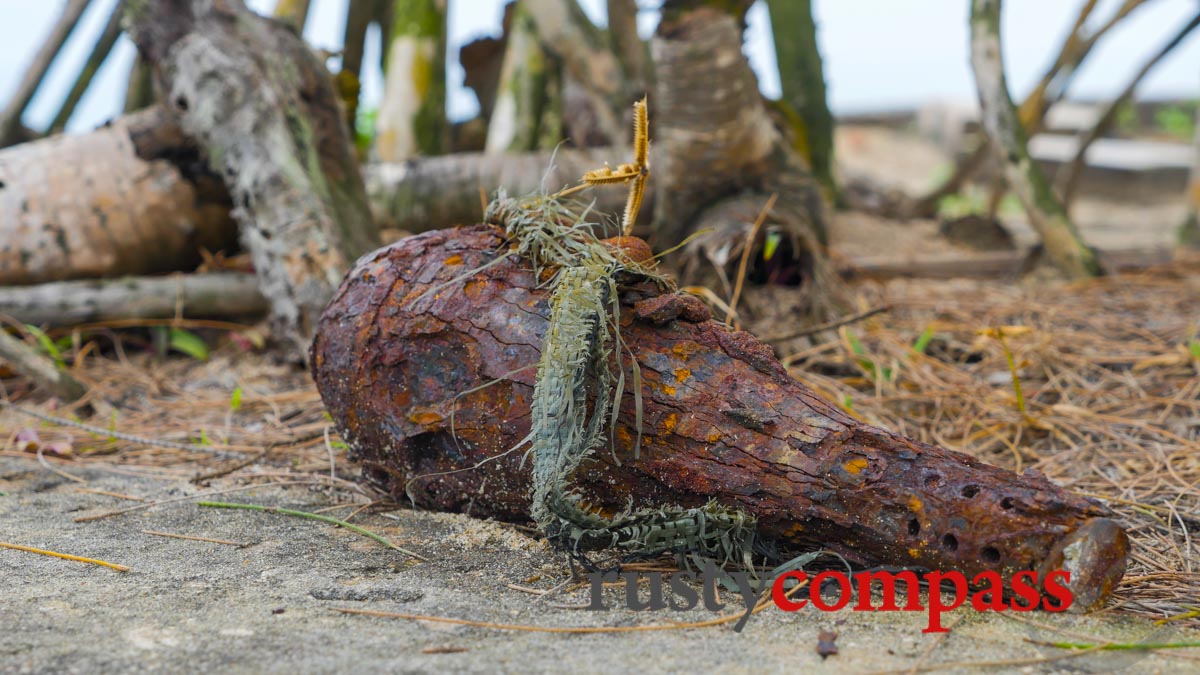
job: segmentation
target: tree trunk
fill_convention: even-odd
[[[58,20],[36,54],[0,118],[0,148],[22,141],[22,115],[36,93],[54,60],[76,27],[91,0],[68,0]]]
[[[128,114],[139,111],[152,105],[155,100],[152,69],[139,53],[135,58],[127,83],[124,106],[124,112]]]
[[[833,196],[837,194],[833,168],[833,145],[834,123],[828,105],[821,57],[817,42],[817,29],[812,15],[811,0],[770,0],[768,4],[776,54],[782,89],[782,100],[798,118],[798,124],[793,125],[796,135],[797,148],[808,160],[814,175]]]
[[[1070,206],[1080,177],[1086,165],[1086,154],[1091,145],[1099,138],[1108,131],[1121,106],[1132,99],[1137,87],[1159,62],[1174,50],[1200,23],[1200,14],[1197,14],[1186,24],[1157,52],[1148,59],[1129,81],[1121,92],[1109,102],[1098,119],[1090,130],[1078,136],[1078,147],[1072,161],[1066,166],[1060,167],[1055,181],[1064,204]]]
[[[544,118],[557,115],[557,128],[561,133],[561,94],[556,95],[551,90],[561,86],[557,63],[542,48],[538,40],[533,17],[526,3],[516,2],[513,12],[494,102],[489,119],[485,149],[486,153],[520,152],[554,148],[562,137],[550,139],[548,146],[543,145],[540,131]],[[549,105],[554,99],[560,103],[557,107]]]
[[[321,311],[353,260],[379,245],[378,233],[371,219],[364,188],[329,73],[292,29],[249,12],[239,0],[143,0],[131,7],[129,32],[141,51],[154,65],[164,91],[185,132],[202,146],[211,165],[222,174],[234,200],[244,246],[252,255],[262,293],[272,304],[273,335],[294,348],[297,355],[304,354]]]
[[[230,250],[236,243],[236,227],[229,214],[230,198],[219,178],[208,171],[194,143],[187,139],[162,108],[154,108],[119,119],[89,134],[48,138],[0,151],[0,285],[29,284],[49,281],[151,273],[193,268],[200,260],[200,249]]]
[[[391,29],[386,49],[385,87],[376,122],[376,149],[379,160],[387,162],[403,161],[419,154],[432,155],[442,154],[447,134],[447,124],[445,116],[445,0],[396,0],[392,6]]]
[[[1018,117],[1028,137],[1040,132],[1048,107],[1063,97],[1072,78],[1098,41],[1116,25],[1147,0],[1125,0],[1108,21],[1090,33],[1085,30],[1087,21],[1097,4],[1097,0],[1087,0],[1078,13],[1071,31],[1063,41],[1056,58],[1018,108]],[[963,186],[980,167],[989,154],[988,142],[984,140],[968,155],[958,162],[952,175],[936,188],[913,202],[907,210],[911,217],[933,217],[942,198],[960,192]]]
[[[1178,237],[1181,244],[1192,247],[1200,248],[1200,107],[1196,112],[1195,134],[1193,146],[1193,164],[1188,187],[1187,200],[1188,209],[1184,222],[1180,228]]]
[[[970,21],[972,62],[984,126],[1004,167],[1005,178],[1022,203],[1032,225],[1041,238],[1044,248],[1055,265],[1070,277],[1098,276],[1102,271],[1094,253],[1085,245],[1041,171],[1028,153],[1027,138],[1009,94],[1003,67],[1000,38],[1000,0],[973,0]]]
[[[591,145],[623,144],[629,138],[620,112],[634,100],[627,97],[621,68],[604,35],[583,12],[575,0],[521,0],[533,19],[539,41],[547,51],[561,61],[564,72],[563,80],[572,80],[580,85],[577,90],[588,106],[596,128],[595,138]],[[590,134],[576,133],[580,138]]]
[[[619,360],[627,381],[640,388],[640,407],[631,388],[624,389],[611,438],[575,471],[572,482],[594,511],[702,506],[711,499],[756,518],[758,533],[788,551],[825,547],[861,564],[961,570],[965,572],[1069,569],[1078,609],[1102,602],[1124,572],[1129,540],[1097,503],[1068,493],[1033,470],[1020,476],[962,454],[916,442],[855,421],[788,376],[765,343],[712,321],[696,299],[661,292],[656,284],[632,281],[623,294],[619,328],[625,346],[640,368],[640,380]],[[410,494],[418,506],[517,520],[529,517],[532,467],[523,452],[530,426],[535,370],[551,313],[549,292],[526,260],[510,258],[493,265],[506,240],[499,228],[485,226],[428,233],[403,240],[360,260],[323,316],[310,361],[314,379],[337,427],[363,465],[365,476],[401,499]],[[640,434],[640,456],[632,449]]]
[[[636,0],[607,0],[606,4],[609,36],[613,50],[622,68],[627,96],[632,99],[638,99],[649,91],[652,71],[648,44],[640,38],[637,25],[638,9]]]
[[[187,318],[257,316],[267,313],[268,304],[258,291],[256,276],[243,271],[199,274],[179,274],[155,277],[128,277],[116,279],[48,283],[35,286],[0,287],[0,314],[24,323],[42,326],[68,326],[110,320],[168,318],[182,316]]]
[[[717,8],[676,9],[668,2],[652,46],[656,71],[657,105],[652,105],[651,135],[654,140],[650,181],[655,195],[653,244],[660,250],[676,245],[707,225],[716,228],[692,243],[690,249],[704,251],[699,257],[720,262],[735,260],[756,215],[771,194],[779,195],[775,206],[767,216],[762,232],[777,231],[793,245],[780,248],[781,262],[799,267],[795,275],[809,285],[813,318],[820,321],[833,307],[834,283],[823,249],[826,243],[825,206],[819,189],[799,156],[774,125],[758,90],[757,81],[741,51],[742,35],[735,18]],[[725,200],[739,202],[731,208],[721,208]],[[709,212],[723,216],[706,221]]]
[[[274,18],[290,26],[299,34],[303,35],[310,9],[311,0],[277,0],[273,13]]]
[[[114,8],[93,49],[48,130],[49,134],[61,133],[66,127],[78,104],[86,92],[98,70],[103,66],[121,33],[121,23],[126,3],[125,0],[120,0]]]
[[[349,0],[346,23],[343,40],[343,50],[340,70],[336,78],[338,92],[346,112],[347,126],[353,139],[356,135],[358,110],[361,86],[361,73],[366,37],[375,9],[375,0]]]

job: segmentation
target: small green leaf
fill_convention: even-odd
[[[853,352],[857,355],[861,356],[865,356],[866,354],[865,350],[862,345],[853,332],[847,330],[846,333],[847,340],[849,343]]]
[[[1189,341],[1189,351],[1191,355],[1194,359],[1200,359],[1200,340],[1194,339]]]
[[[34,336],[42,350],[46,352],[49,356],[53,358],[59,368],[64,368],[65,364],[61,352],[53,340],[51,340],[47,334],[39,328],[29,324],[25,324],[25,328],[30,334]]]
[[[182,329],[172,328],[170,331],[170,337],[169,344],[170,348],[202,361],[207,359],[209,355],[209,349],[204,340],[194,333]]]
[[[243,395],[243,388],[239,386],[233,390],[230,401],[230,407],[231,411],[236,412],[241,407]]]
[[[847,394],[848,395],[844,395],[842,404],[844,409],[849,410],[853,410],[853,402],[851,396]]]
[[[912,345],[913,352],[924,354],[933,337],[935,336],[935,332],[933,326],[928,326]]]
[[[763,261],[770,261],[776,252],[782,240],[782,234],[773,232],[767,235],[764,245],[762,255]]]

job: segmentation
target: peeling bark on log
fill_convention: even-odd
[[[7,285],[190,269],[200,261],[200,248],[216,251],[234,247],[237,229],[229,214],[229,196],[220,180],[208,171],[196,148],[161,109],[155,108],[122,118],[89,134],[49,138],[0,151],[0,284]]]
[[[587,503],[603,509],[658,505],[699,506],[711,499],[756,516],[760,533],[787,549],[827,548],[861,564],[961,570],[965,573],[1068,567],[1079,609],[1101,603],[1123,575],[1129,540],[1097,503],[1066,492],[1034,471],[1020,476],[961,454],[921,443],[855,421],[788,376],[765,343],[709,320],[704,306],[683,296],[659,295],[651,284],[634,285],[623,294],[621,334],[641,366],[643,422],[640,458],[633,457],[635,400],[628,388],[620,404],[611,453],[602,448],[576,472],[575,481]],[[424,297],[423,293],[493,261],[503,235],[488,225],[409,237],[360,260],[323,316],[310,358],[314,380],[339,430],[363,464],[365,476],[401,499],[408,489],[419,506],[510,519],[528,518],[531,467],[519,451],[503,455],[528,434],[536,363],[549,316],[548,293],[524,261],[510,259]],[[1083,554],[1063,560],[1064,547]]]
[[[24,287],[0,287],[0,315],[11,317],[23,323],[45,326],[75,325],[108,320],[184,317],[188,318],[253,316],[266,314],[269,306],[258,290],[254,274],[237,272],[224,272],[154,277],[132,277],[95,281],[60,282]]]
[[[379,244],[378,233],[370,217],[365,191],[329,72],[291,28],[247,11],[240,0],[139,0],[128,13],[130,35],[152,65],[183,130],[203,147],[210,165],[221,172],[238,208],[233,211],[241,226],[241,239],[252,256],[262,292],[272,304],[273,335],[293,346],[297,354],[305,354],[320,313],[353,260]]]

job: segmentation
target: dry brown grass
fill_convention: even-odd
[[[979,280],[865,282],[857,287],[863,307],[890,304],[891,312],[840,330],[840,339],[814,347],[781,347],[792,374],[861,419],[1019,471],[1034,468],[1072,490],[1101,499],[1117,514],[1133,540],[1132,562],[1112,608],[1163,618],[1187,613],[1200,605],[1200,363],[1188,350],[1189,340],[1200,340],[1200,261],[1193,259],[1151,271],[1076,284],[1049,283],[1038,287]],[[1005,339],[1014,359],[1027,411],[1020,413],[1003,344],[979,331],[1000,326],[1020,326],[1030,330],[1024,335]],[[924,353],[913,351],[913,345],[928,328],[935,334]]]

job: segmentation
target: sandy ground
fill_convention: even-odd
[[[551,634],[500,630],[336,613],[333,608],[355,608],[539,626],[631,626],[711,619],[706,609],[646,615],[619,609],[621,589],[611,589],[607,613],[557,607],[587,602],[587,589],[548,600],[506,587],[507,583],[547,589],[568,577],[562,558],[511,526],[456,515],[407,511],[358,517],[355,521],[430,559],[421,563],[346,530],[275,514],[202,508],[186,501],[81,524],[72,520],[137,503],[79,490],[84,485],[47,472],[33,459],[0,457],[0,535],[2,539],[127,565],[129,573],[0,548],[4,585],[0,627],[0,673],[191,672],[669,672],[721,670],[727,672],[903,672],[917,664],[1018,660],[997,670],[1013,672],[1200,672],[1200,660],[1136,652],[1105,652],[1034,664],[1020,663],[1067,654],[1027,640],[1098,640],[1163,642],[1200,639],[1200,635],[1126,617],[1032,614],[1022,619],[1053,625],[1054,631],[1010,618],[959,610],[946,616],[952,631],[943,638],[921,633],[927,619],[922,613],[784,612],[771,608],[753,618],[740,635],[727,626],[618,634]],[[161,500],[200,492],[188,482],[129,476],[90,468],[72,468],[88,488]],[[246,491],[217,498],[312,511],[339,501],[322,488],[297,486]],[[820,630],[835,630],[840,653],[823,661],[814,650]],[[216,538],[244,544],[237,546],[164,538],[142,530]]]

